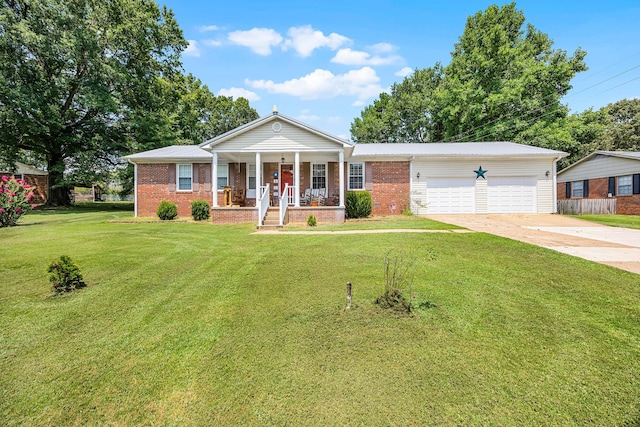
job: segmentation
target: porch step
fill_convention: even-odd
[[[279,207],[269,207],[266,214],[263,223],[263,225],[259,228],[264,229],[277,229],[282,227],[279,224]]]

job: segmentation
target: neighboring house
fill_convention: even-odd
[[[0,171],[0,175],[6,175],[18,179],[23,179],[27,184],[33,188],[34,197],[32,201],[33,203],[42,204],[46,203],[48,196],[48,172],[38,169],[20,162],[15,162],[15,171]]]
[[[558,173],[558,195],[559,201],[566,200],[605,200],[616,201],[609,206],[615,206],[611,213],[635,215],[640,215],[640,152],[608,151],[596,151]]]
[[[324,222],[340,222],[345,220],[345,195],[348,190],[372,192],[373,215],[394,215],[408,209],[417,214],[438,213],[553,213],[556,205],[555,167],[557,160],[567,155],[563,152],[505,142],[410,144],[354,144],[331,135],[286,116],[273,113],[196,146],[172,146],[126,156],[127,160],[135,165],[135,212],[137,216],[154,216],[160,202],[165,199],[177,203],[180,216],[190,216],[190,202],[198,198],[211,202],[213,221],[219,223],[254,222],[261,224],[269,204],[280,207],[280,223],[305,221],[309,214]]]

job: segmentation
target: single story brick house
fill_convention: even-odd
[[[6,175],[13,178],[25,180],[26,184],[32,187],[34,196],[31,202],[38,204],[45,204],[48,198],[48,172],[36,168],[20,162],[16,162],[13,171],[0,171],[0,175]]]
[[[557,190],[559,201],[568,200],[608,200],[616,202],[610,204],[611,213],[634,215],[640,215],[640,152],[608,151],[595,151],[587,156],[558,173],[558,186]]]
[[[326,133],[292,118],[274,112],[196,146],[171,146],[123,157],[135,165],[135,216],[153,216],[162,199],[176,202],[180,216],[190,216],[190,201],[200,198],[210,201],[213,221],[217,223],[254,222],[261,226],[269,208],[279,211],[280,223],[305,221],[309,215],[315,215],[319,222],[342,222],[345,218],[345,195],[348,190],[372,192],[373,215],[393,215],[409,209],[416,214],[441,213],[553,213],[556,205],[556,162],[567,153],[507,142],[408,144],[354,144]]]

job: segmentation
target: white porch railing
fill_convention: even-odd
[[[268,183],[266,186],[260,186],[258,190],[259,192],[257,200],[257,204],[259,211],[259,216],[258,227],[262,226],[265,217],[269,206],[269,199],[270,187]]]
[[[295,203],[295,196],[296,186],[289,186],[289,184],[285,184],[284,190],[281,196],[280,205],[280,211],[279,222],[280,226],[283,226],[286,213],[288,206]]]

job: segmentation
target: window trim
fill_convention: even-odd
[[[310,183],[309,187],[310,189],[314,189],[313,184],[313,178],[314,178],[313,174],[313,170],[315,165],[323,165],[324,167],[324,173],[325,187],[318,187],[318,189],[323,188],[327,188],[328,186],[328,163],[311,163],[310,172],[310,178],[309,183]]]
[[[578,180],[576,181],[572,181],[571,184],[571,198],[584,198],[584,184],[583,180]],[[579,187],[579,195],[576,194],[576,191]]]
[[[187,163],[183,163],[179,164],[176,164],[176,191],[181,192],[188,192],[193,191],[193,164]],[[188,178],[185,176],[181,176],[180,172],[181,166],[189,166],[189,188],[187,189],[180,188],[181,186],[181,178]]]
[[[631,175],[625,175],[621,176],[618,176],[616,180],[616,191],[618,196],[625,196],[632,195],[633,193],[633,176]],[[627,178],[629,182],[627,182],[629,183],[624,185],[625,189],[628,187],[628,191],[622,192],[620,182],[622,178]]]
[[[349,191],[364,191],[366,186],[365,171],[365,162],[348,162],[347,186],[347,187]],[[352,176],[351,169],[351,165],[359,165],[361,166],[362,174],[361,172],[362,186],[359,188],[353,188],[351,185],[351,180]]]
[[[224,186],[228,186],[229,184],[229,164],[227,163],[223,163],[225,164],[218,163],[217,172],[218,176],[216,177],[217,187],[219,188],[215,189],[220,192],[224,191]],[[225,175],[226,180],[226,184],[224,185],[220,185],[220,175],[221,167],[227,168],[226,169],[226,177]]]

